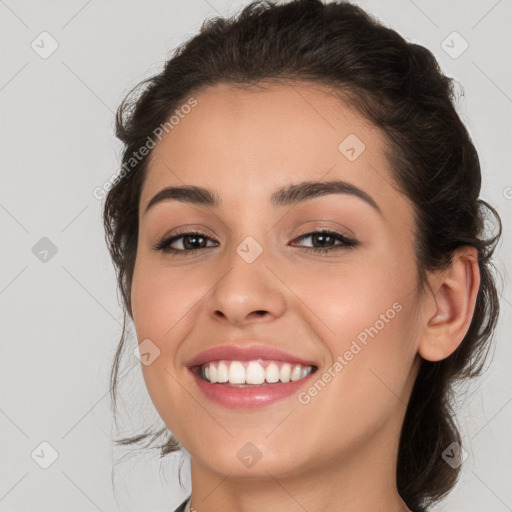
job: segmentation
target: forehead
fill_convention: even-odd
[[[327,87],[309,83],[290,83],[286,84],[264,84],[244,88],[223,84],[208,87],[192,95],[196,102],[162,139],[153,150],[141,196],[141,209],[162,188],[169,185],[192,184],[215,190],[227,205],[239,206],[253,200],[267,200],[275,189],[286,184],[306,180],[345,180],[366,191],[386,208],[401,200],[404,204],[407,200],[395,191],[385,154],[386,141],[383,133],[332,93]]]

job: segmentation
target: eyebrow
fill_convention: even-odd
[[[333,180],[329,181],[306,181],[281,187],[274,192],[271,197],[271,204],[276,207],[280,206],[295,205],[322,196],[332,194],[342,194],[354,196],[364,201],[382,216],[382,211],[376,202],[369,194],[350,183],[340,180]],[[145,213],[158,203],[169,200],[175,200],[212,208],[217,208],[222,204],[219,196],[213,191],[202,187],[191,185],[169,186],[158,192],[149,202],[146,208]]]

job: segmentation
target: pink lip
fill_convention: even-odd
[[[295,382],[264,384],[252,387],[239,387],[226,384],[214,384],[201,379],[193,368],[210,361],[223,360],[230,360],[247,361],[260,359],[282,361],[305,366],[319,366],[316,362],[300,358],[269,346],[261,345],[244,346],[224,345],[205,350],[196,356],[186,364],[199,390],[209,399],[222,406],[234,409],[252,409],[268,405],[285,399],[297,393],[302,389],[306,388],[313,375],[316,375],[314,371],[306,377]]]
[[[186,365],[188,367],[198,366],[210,361],[223,360],[231,360],[246,361],[262,359],[282,361],[305,366],[317,366],[316,362],[310,360],[306,360],[269,346],[265,345],[237,346],[231,345],[224,345],[208,349],[200,353],[190,360]]]
[[[259,386],[249,387],[237,387],[226,384],[213,384],[202,379],[191,370],[189,370],[199,390],[209,399],[224,407],[234,409],[252,409],[272,404],[285,399],[308,387],[311,379],[317,372],[313,372],[306,377],[297,381],[285,383],[264,384]]]

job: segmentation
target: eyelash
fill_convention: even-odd
[[[327,248],[315,247],[302,247],[298,249],[316,253],[325,253],[345,249],[350,249],[360,244],[357,241],[349,238],[342,234],[334,230],[323,228],[325,229],[316,230],[299,236],[296,240],[298,240],[316,235],[328,235],[343,243],[336,246]],[[174,256],[179,255],[187,255],[198,251],[202,249],[176,249],[168,247],[175,241],[186,236],[198,236],[211,240],[211,238],[200,232],[185,232],[183,233],[175,234],[171,237],[166,238],[154,245],[154,249]]]

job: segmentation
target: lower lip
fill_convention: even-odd
[[[265,384],[257,386],[240,387],[223,384],[213,384],[198,377],[192,370],[191,373],[200,391],[209,399],[218,404],[227,408],[238,409],[251,409],[266,406],[285,399],[299,392],[309,381],[316,372],[312,372],[308,376],[296,381],[285,383],[281,383]]]

